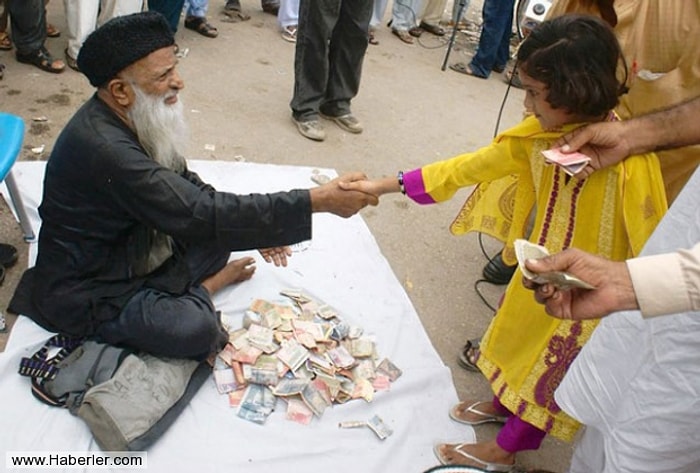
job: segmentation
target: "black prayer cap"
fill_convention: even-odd
[[[77,60],[78,67],[88,79],[92,86],[99,87],[105,84],[125,68],[155,51],[165,47],[174,45],[174,35],[163,15],[153,11],[146,11],[113,18],[91,33],[87,38],[81,48]]]

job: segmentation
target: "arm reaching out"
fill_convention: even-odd
[[[401,187],[397,178],[395,177],[387,177],[374,180],[360,180],[352,182],[348,181],[344,181],[340,182],[340,187],[345,190],[363,192],[378,197],[387,193],[401,192]]]
[[[564,153],[579,151],[591,157],[592,161],[575,177],[584,178],[596,170],[618,162],[630,155],[681,147],[700,143],[700,128],[696,124],[700,114],[700,97],[699,97],[662,110],[628,120],[615,122],[600,122],[576,129],[559,139],[553,146],[561,148]]]

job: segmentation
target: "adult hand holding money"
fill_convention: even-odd
[[[545,247],[534,244],[526,240],[520,239],[515,241],[515,250],[519,265],[524,276],[535,283],[542,284],[551,284],[561,289],[567,289],[575,287],[586,289],[594,289],[594,286],[575,276],[566,272],[557,270],[534,272],[528,269],[525,261],[532,260],[538,260],[549,256],[549,252]]]
[[[586,282],[592,289],[570,285],[565,289],[549,282],[539,282],[524,276],[523,281],[524,286],[534,291],[537,302],[544,304],[547,313],[555,317],[566,319],[579,320],[600,318],[614,311],[633,309],[637,309],[638,305],[627,266],[625,262],[615,262],[572,248],[550,256],[545,256],[538,258],[526,258],[520,263],[523,270],[540,277],[544,274],[559,272]]]

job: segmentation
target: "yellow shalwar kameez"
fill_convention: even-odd
[[[482,208],[470,206],[471,198],[453,225],[463,230],[483,231],[511,223],[504,233],[522,236],[531,209],[535,206],[537,215],[529,241],[544,245],[552,254],[572,246],[616,260],[623,260],[637,254],[667,209],[667,205],[657,157],[652,154],[632,157],[619,164],[597,172],[584,181],[569,178],[558,166],[546,164],[540,151],[547,149],[564,132],[575,127],[569,125],[559,132],[544,131],[537,120],[531,117],[497,137],[492,144],[477,151],[434,163],[403,175],[407,194],[419,203],[441,202],[451,198],[458,189],[480,183],[475,192],[477,196],[481,187],[504,176],[517,175],[519,182],[495,213],[484,213]],[[588,339],[596,325],[595,321],[577,322],[565,321],[549,317],[542,306],[535,302],[532,292],[524,288],[518,271],[507,288],[503,302],[482,340],[477,364],[491,384],[494,392],[504,406],[523,420],[548,433],[564,440],[571,440],[578,428],[578,423],[560,410],[554,400],[554,392],[570,364]]]

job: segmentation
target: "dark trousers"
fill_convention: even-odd
[[[470,67],[474,74],[483,77],[488,77],[494,68],[504,68],[510,56],[510,39],[512,30],[513,14],[515,0],[485,0],[482,11],[483,25],[477,52],[470,63]]]
[[[102,341],[115,345],[126,346],[160,356],[202,360],[212,353],[220,350],[228,340],[228,334],[224,331],[209,294],[200,284],[203,280],[221,270],[227,262],[230,252],[200,247],[191,247],[183,256],[195,283],[185,294],[177,296],[159,290],[147,288],[140,291],[131,298],[118,317],[101,325],[96,332],[97,337]]]
[[[185,0],[148,0],[148,9],[154,11],[161,13],[166,19],[173,33],[177,31],[180,18],[183,8]]]
[[[295,56],[295,74],[294,93],[291,103],[294,118],[302,121],[316,118],[320,112],[329,116],[339,116],[350,112],[350,101],[358,94],[363,60],[368,44],[368,34],[373,5],[373,0],[301,0],[299,7],[299,20]]]
[[[10,17],[12,33],[12,39],[18,54],[27,55],[35,52],[44,46],[46,38],[46,14],[44,0],[5,0],[9,3],[6,4]]]

